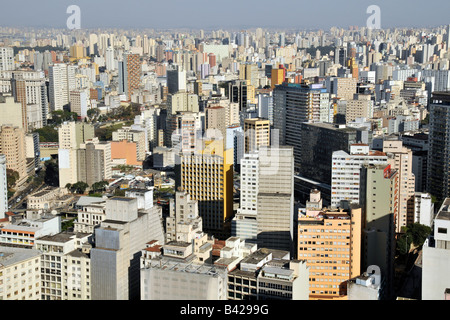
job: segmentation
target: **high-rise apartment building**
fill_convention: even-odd
[[[203,130],[203,113],[189,112],[178,112],[174,117],[176,131],[172,133],[172,146],[177,150],[184,152],[194,152],[196,148],[196,144],[198,141],[198,137],[202,134]]]
[[[339,211],[327,210],[321,212],[322,208],[313,215],[299,215],[298,220],[298,240],[297,259],[302,259],[306,260],[309,271],[309,297],[311,300],[322,299],[346,299],[347,293],[347,281],[353,277],[360,275],[361,271],[361,245],[362,213],[361,208],[354,207],[346,211],[341,210]]]
[[[77,90],[74,90],[70,91],[69,96],[69,102],[70,110],[71,112],[75,112],[81,119],[83,119],[87,116],[88,104],[88,96],[86,91],[81,89]]]
[[[136,92],[139,88],[140,84],[141,70],[141,65],[140,58],[139,54],[133,54],[128,52],[123,54],[123,60],[119,62],[119,94],[125,94],[128,100],[132,100],[131,99],[132,94]]]
[[[336,151],[342,150],[349,153],[351,145],[359,142],[370,144],[372,140],[372,136],[370,131],[366,129],[354,128],[344,125],[340,125],[329,123],[305,123],[300,124],[302,143],[297,145],[300,150],[300,157],[295,158],[295,166],[296,170],[302,177],[326,184],[331,186],[332,158],[332,153]],[[309,190],[306,190],[305,199],[309,196]]]
[[[388,298],[393,296],[395,244],[395,228],[399,213],[399,185],[400,183],[398,171],[394,169],[388,164],[365,164],[361,166],[360,175],[360,205],[364,211],[363,230],[362,267],[365,271],[371,264],[380,268],[383,291],[383,298]]]
[[[301,156],[301,145],[303,141],[300,128],[302,122],[327,122],[329,110],[329,95],[327,91],[320,86],[311,85],[311,86],[296,84],[283,83],[274,89],[273,94],[274,105],[273,110],[274,118],[273,129],[278,130],[279,140],[278,145],[294,146],[294,157],[297,161]]]
[[[331,77],[326,81],[328,93],[335,95],[336,97],[346,101],[353,100],[354,96],[357,92],[357,79],[350,77],[349,78],[345,77]]]
[[[437,198],[439,201],[450,196],[450,92],[433,92],[429,107],[430,112],[428,166],[427,172],[428,176],[427,191]]]
[[[22,109],[21,103],[15,101],[14,97],[8,94],[0,95],[0,125],[11,125],[16,127],[23,128],[23,124]]]
[[[419,192],[415,192],[414,199],[414,223],[419,223],[431,227],[434,219],[434,204],[430,195],[431,194]]]
[[[84,233],[61,232],[56,234],[43,236],[36,239],[34,247],[42,253],[40,270],[41,276],[41,292],[39,300],[91,300],[92,285],[91,268],[89,255],[89,251],[91,247],[89,240],[92,234]]]
[[[146,135],[144,130],[136,130],[131,126],[127,126],[120,128],[112,133],[112,141],[119,142],[125,140],[131,142],[136,142],[136,157],[137,161],[144,161],[146,158],[146,151],[148,151],[148,142],[146,139]]]
[[[3,246],[0,247],[0,300],[41,300],[41,259],[42,253],[38,250],[27,248],[28,249]]]
[[[270,122],[268,119],[254,118],[249,118],[244,120],[244,134],[245,144],[244,153],[250,153],[256,150],[261,146],[270,146]]]
[[[176,129],[176,119],[175,115],[179,112],[190,112],[199,113],[199,102],[198,95],[185,92],[179,92],[174,94],[169,94],[167,97],[167,113],[166,124],[164,134],[164,140],[165,146],[172,147],[172,135]]]
[[[210,106],[205,109],[205,133],[208,137],[218,139],[225,139],[226,135],[226,123],[225,119],[226,115],[226,108],[219,106]]]
[[[37,109],[38,114],[37,116],[43,120],[41,126],[47,125],[46,124],[49,112],[47,88],[44,72],[40,71],[20,70],[16,70],[12,71],[6,71],[0,72],[0,92],[5,93],[11,93],[17,103],[22,103],[22,126],[28,122],[28,128],[25,127],[26,130],[40,128],[40,126],[35,126],[32,121],[27,121],[28,119],[32,120],[32,114],[33,108]]]
[[[371,96],[363,94],[358,94],[355,99],[349,99],[346,104],[346,108],[345,115],[346,123],[354,122],[356,118],[364,118],[369,119],[373,117],[374,102],[371,100]]]
[[[154,206],[146,210],[139,209],[137,199],[128,197],[114,197],[106,200],[106,219],[102,221],[100,227],[95,229],[95,247],[91,249],[91,300],[131,300],[138,299],[140,294],[140,258],[141,250],[145,248],[147,243],[154,239],[164,244],[164,238],[161,220],[161,207]]]
[[[229,219],[233,213],[233,149],[224,150],[223,140],[205,140],[203,147],[197,148],[196,152],[192,153],[180,153],[176,162],[176,170],[177,176],[176,186],[190,194],[192,199],[198,201],[200,215],[203,220],[203,227],[204,231],[213,233],[219,237],[229,236]]]
[[[27,176],[26,148],[25,143],[25,133],[23,129],[17,127],[9,126],[0,126],[0,154],[4,154],[6,157],[6,165],[7,169],[15,170],[19,175],[19,180],[15,183],[18,185],[22,184],[26,180]]]
[[[68,65],[63,63],[58,63],[49,67],[49,94],[50,110],[53,111],[59,110],[63,110],[63,107],[69,103],[69,91],[76,89],[75,72],[76,66],[72,65]]]
[[[172,241],[179,242],[185,242],[190,243],[201,234],[203,229],[202,224],[202,219],[199,215],[198,204],[198,200],[192,200],[189,194],[184,191],[177,191],[175,195],[175,205],[171,211],[170,216],[166,218],[166,244]]]
[[[114,52],[114,48],[110,47],[106,48],[105,59],[106,70],[111,71],[117,68],[115,66]]]
[[[263,247],[273,249],[284,250],[292,252],[294,235],[293,217],[294,201],[294,167],[293,148],[288,146],[281,146],[277,147],[260,147],[258,154],[259,156],[259,169],[257,203],[257,239],[258,247]]]
[[[94,138],[94,129],[93,125],[81,122],[64,122],[58,129],[59,145],[58,154],[59,176],[59,187],[64,188],[68,183],[73,184],[78,182],[77,161],[77,151],[80,147],[80,145],[89,140]]]
[[[0,154],[0,220],[1,220],[5,218],[5,214],[8,210],[8,197],[7,190],[8,192],[7,182],[6,169],[7,169],[6,165],[6,161],[7,161],[6,157],[4,154]]]
[[[385,153],[371,150],[367,144],[354,144],[350,146],[350,153],[341,150],[332,153],[332,169],[331,192],[331,205],[334,207],[341,207],[341,200],[349,201],[349,203],[359,204],[360,198],[360,171],[363,164],[387,164],[387,157]]]
[[[0,47],[0,71],[14,70],[14,52],[12,47]]]
[[[97,137],[90,140],[88,140],[84,143],[80,144],[80,148],[77,151],[77,181],[81,181],[85,182],[90,186],[95,183],[106,180],[111,179],[112,175],[111,162],[111,141],[104,141],[100,142]]]
[[[285,79],[285,74],[286,70],[283,68],[272,68],[271,71],[271,88],[274,89],[276,85],[279,85],[283,83]]]
[[[240,174],[241,178],[240,185],[240,206],[232,222],[232,235],[240,238],[250,243],[257,243],[258,225],[257,217],[258,211],[258,201],[259,179],[260,172],[259,171],[259,157],[257,152],[248,154],[244,154],[243,158],[240,161]]]
[[[397,219],[395,222],[396,228],[396,232],[399,233],[403,231],[401,229],[414,222],[414,204],[415,182],[415,177],[412,171],[412,162],[413,158],[412,151],[404,146],[401,140],[393,140],[387,139],[383,141],[383,150],[387,155],[388,159],[387,161],[391,166],[391,168],[398,171],[399,179],[399,207]]]

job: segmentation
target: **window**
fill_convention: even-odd
[[[447,234],[447,228],[438,228],[438,233],[445,234]]]

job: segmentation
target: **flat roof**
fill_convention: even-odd
[[[16,264],[22,261],[34,258],[40,256],[41,252],[37,250],[33,249],[29,249],[13,247],[0,246],[0,266],[8,267],[8,266]]]
[[[136,198],[126,197],[114,196],[116,197],[112,197],[108,200],[112,200],[127,201],[131,201],[136,200]]]

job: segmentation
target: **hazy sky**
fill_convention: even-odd
[[[279,0],[115,0],[1,0],[0,26],[66,27],[66,21],[69,16],[66,12],[68,5],[78,5],[81,10],[81,28],[113,27],[122,28],[201,28],[208,29],[261,27],[307,29],[327,29],[332,26],[345,27],[352,25],[365,26],[369,16],[366,12],[368,5],[378,5],[381,10],[381,27],[423,27],[450,24],[450,0]]]

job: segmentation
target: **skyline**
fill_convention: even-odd
[[[256,28],[327,29],[333,27],[364,26],[369,16],[366,11],[370,5],[379,5],[381,12],[381,28],[404,27],[433,27],[448,24],[449,20],[446,14],[450,8],[450,2],[443,0],[431,1],[440,10],[433,10],[432,15],[425,14],[430,7],[430,2],[398,0],[394,3],[381,0],[347,0],[339,2],[330,0],[324,0],[313,2],[299,0],[295,2],[284,0],[278,1],[276,7],[267,0],[238,2],[237,0],[229,0],[224,7],[219,1],[195,0],[188,2],[181,0],[175,0],[170,3],[159,3],[152,1],[141,3],[136,0],[127,1],[127,6],[118,8],[120,2],[116,0],[99,0],[94,3],[84,0],[70,0],[37,2],[28,0],[18,3],[9,3],[0,13],[0,27],[39,27],[62,28],[66,27],[66,20],[70,15],[65,12],[69,5],[79,5],[81,12],[81,29],[108,28],[139,28],[179,29]],[[24,6],[27,10],[23,11]]]

